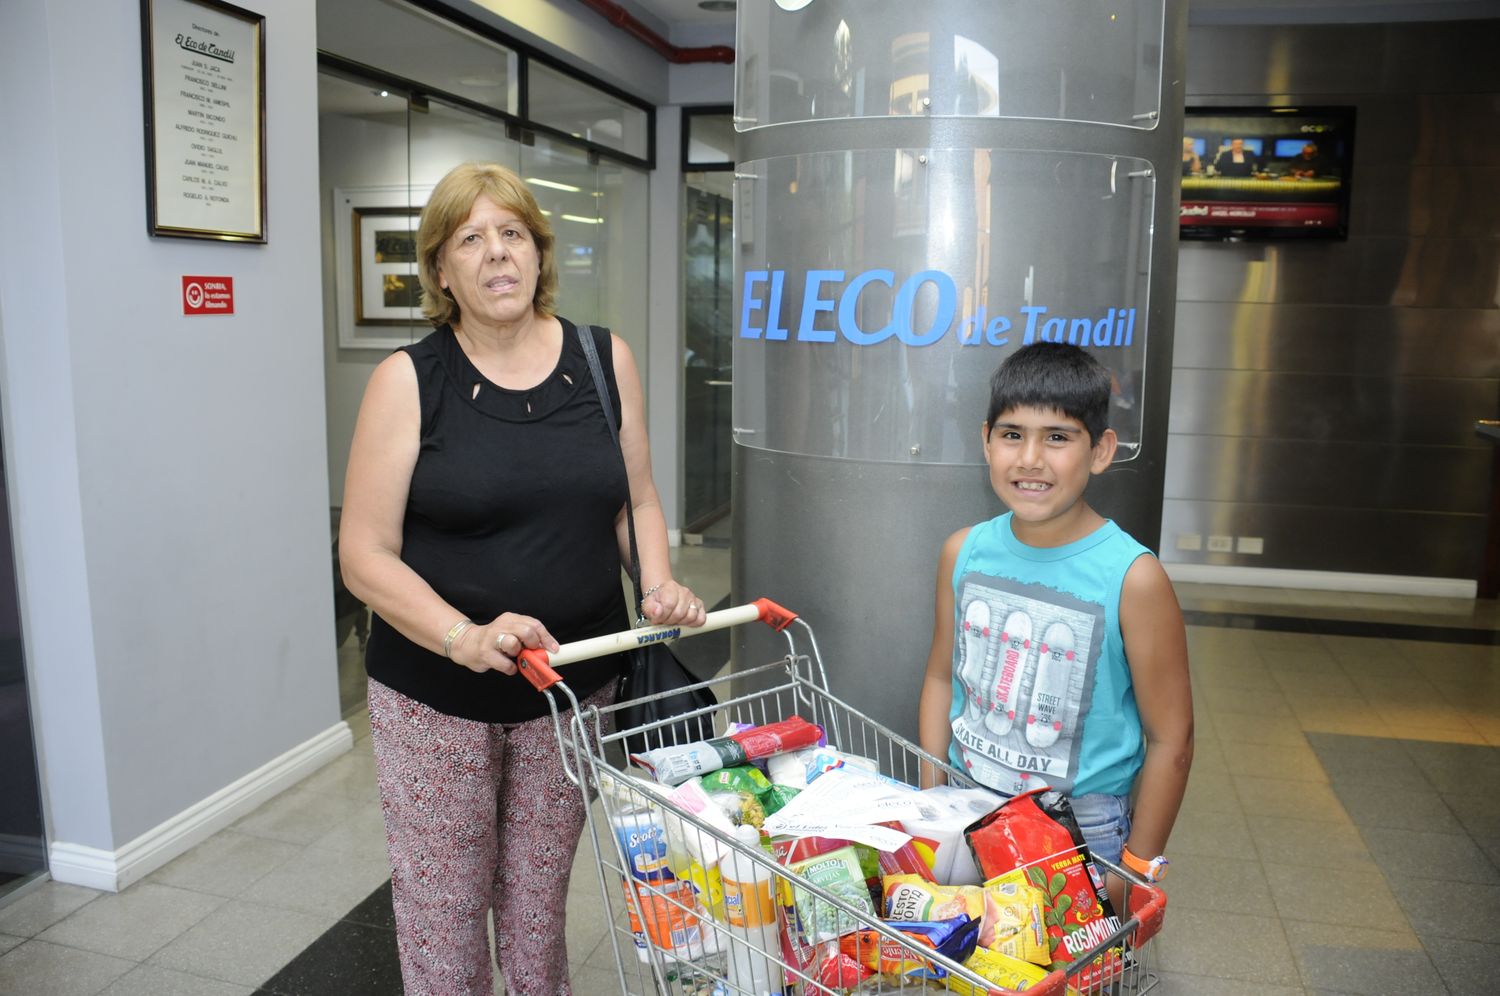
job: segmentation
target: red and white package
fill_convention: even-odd
[[[754,727],[730,734],[728,738],[739,744],[750,761],[780,753],[793,751],[816,745],[825,737],[823,728],[800,717],[794,716],[789,719]]]
[[[986,882],[1021,868],[1028,881],[1042,891],[1047,902],[1046,919],[1054,969],[1070,963],[1103,944],[1121,925],[1105,889],[1103,878],[1091,858],[1066,798],[1042,789],[1014,797],[966,829],[965,836]],[[1122,967],[1120,948],[1114,947],[1100,953],[1074,982],[1083,990],[1115,976]]]

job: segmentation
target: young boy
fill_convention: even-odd
[[[919,708],[919,738],[924,749],[969,772],[976,781],[1007,796],[1044,786],[1068,795],[1091,852],[1156,878],[1164,872],[1166,843],[1186,787],[1193,750],[1193,721],[1184,623],[1169,579],[1151,553],[1082,499],[1089,478],[1110,466],[1117,438],[1107,424],[1111,382],[1109,373],[1082,348],[1040,341],[1016,351],[992,377],[990,409],[982,428],[991,487],[1011,511],[952,535],[943,546],[937,580],[935,626]]]

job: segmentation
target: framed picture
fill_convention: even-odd
[[[420,315],[421,288],[417,273],[416,234],[421,208],[397,208],[365,207],[354,205],[352,209],[352,242],[355,295],[355,325],[410,325],[414,315]]]
[[[340,348],[394,349],[420,339],[432,329],[421,313],[421,291],[417,273],[415,240],[421,209],[431,188],[396,185],[333,189],[332,214],[337,318]]]
[[[220,0],[141,0],[144,90],[147,226],[150,235],[255,243],[267,243],[266,218],[264,17]]]

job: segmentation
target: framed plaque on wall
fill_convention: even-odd
[[[218,0],[142,0],[142,33],[145,97],[146,194],[148,231],[151,235],[259,243],[266,243],[264,16]]]

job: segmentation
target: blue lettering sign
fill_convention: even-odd
[[[820,330],[814,328],[818,312],[833,313],[836,301],[822,299],[819,295],[821,285],[825,282],[842,282],[844,277],[843,270],[814,270],[807,273],[800,323],[798,329],[798,341],[823,342],[833,342],[836,338],[835,330]]]
[[[894,337],[909,347],[934,345],[953,329],[959,346],[1008,346],[1013,323],[1008,315],[989,316],[987,306],[980,303],[972,314],[958,315],[959,287],[952,276],[941,270],[920,270],[899,283],[893,270],[874,268],[847,277],[846,270],[809,270],[803,276],[800,302],[794,292],[783,310],[788,283],[786,270],[749,270],[744,273],[739,336],[743,338],[787,341],[792,331],[781,323],[784,310],[795,316],[795,340],[823,345],[842,339],[855,346],[875,345]],[[1096,348],[1119,348],[1132,346],[1137,309],[1109,307],[1104,314],[1064,315],[1050,314],[1047,306],[1026,304],[1020,307],[1022,345],[1038,341],[1064,342]],[[882,327],[868,328],[860,323],[861,309],[866,317],[885,309],[870,307],[866,292],[872,283],[893,292],[888,321]],[[918,330],[917,299],[929,283],[934,291],[927,328]]]
[[[740,327],[740,336],[747,338],[760,338],[764,329],[751,325],[751,315],[753,310],[758,310],[762,305],[761,300],[754,295],[754,287],[765,282],[768,276],[767,271],[746,271],[742,291],[742,313]]]
[[[860,294],[869,283],[879,282],[890,288],[895,287],[895,276],[891,270],[873,269],[857,275],[849,284],[840,299],[838,313],[839,330],[846,340],[856,345],[870,345],[884,340],[895,332],[895,321],[885,327],[872,333],[866,333],[857,323],[856,308]]]

